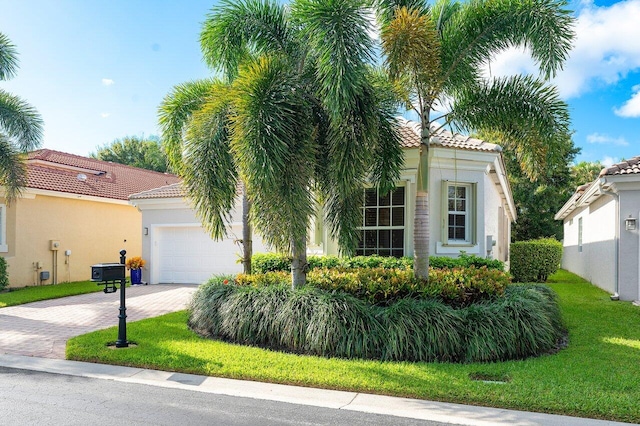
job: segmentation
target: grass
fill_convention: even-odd
[[[104,287],[98,286],[95,282],[87,281],[64,283],[55,285],[33,286],[15,289],[11,289],[7,292],[0,292],[0,308],[9,306],[13,306],[37,301],[60,298],[63,297],[95,292],[102,291]]]
[[[640,422],[640,371],[636,368],[640,363],[640,310],[627,302],[610,302],[608,294],[571,274],[561,270],[550,278],[550,285],[558,294],[569,333],[569,346],[556,354],[516,361],[466,364],[387,362],[335,359],[289,354],[204,339],[190,331],[186,326],[187,312],[180,312],[129,324],[128,328],[129,338],[137,343],[137,347],[115,350],[106,347],[107,342],[115,340],[118,331],[113,328],[77,337],[67,343],[67,357],[71,359],[224,377],[417,398],[633,422]]]

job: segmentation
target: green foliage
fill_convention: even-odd
[[[189,325],[198,333],[239,343],[263,346],[286,351],[331,357],[377,359],[381,360],[477,362],[522,358],[540,354],[553,349],[563,331],[562,322],[556,302],[547,291],[534,286],[515,286],[507,288],[503,297],[458,309],[432,299],[402,298],[387,306],[376,305],[347,293],[326,290],[312,286],[292,290],[287,285],[255,286],[240,286],[223,282],[229,278],[217,277],[201,287],[197,292],[190,307]]]
[[[395,258],[396,257],[368,256],[342,257],[329,255],[327,256],[308,256],[307,260],[309,269],[324,268],[373,268],[396,269],[411,269],[413,265],[413,259],[409,257]],[[477,256],[462,254],[459,258],[445,257],[430,257],[430,266],[439,269],[447,268],[472,267],[480,268],[484,266],[490,269],[504,271],[504,263],[498,260],[482,258]],[[291,257],[280,253],[258,253],[252,256],[253,273],[261,273],[275,271],[290,271],[291,265]]]
[[[64,283],[55,285],[33,286],[18,288],[9,288],[9,292],[4,292],[0,294],[0,308],[7,306],[13,306],[43,300],[47,300],[76,295],[95,292],[102,291],[104,287],[95,284],[95,282],[87,281],[82,282]]]
[[[167,159],[165,154],[161,147],[159,139],[153,136],[147,138],[135,136],[127,136],[111,143],[98,148],[96,153],[91,153],[90,157],[104,161],[108,161],[154,171],[163,172],[167,172]]]
[[[589,183],[593,182],[599,175],[605,166],[598,161],[594,162],[589,162],[583,161],[576,164],[571,167],[571,174],[573,181],[574,189],[579,186]]]
[[[361,268],[317,268],[309,271],[306,285],[334,292],[344,292],[373,304],[387,305],[405,297],[428,298],[436,298],[456,307],[463,306],[500,296],[510,282],[510,277],[501,271],[484,267],[478,269],[472,266],[467,268],[441,269],[430,269],[428,281],[417,279],[411,269]],[[240,273],[235,279],[236,285],[258,287],[286,285],[289,273],[282,271],[273,271],[262,274],[245,275]]]
[[[554,239],[549,238],[518,242],[511,244],[511,267],[510,271],[516,282],[545,282],[549,276],[558,270],[562,257],[562,243]]]
[[[4,257],[0,257],[0,291],[1,291],[7,287],[8,287],[9,283],[7,267],[8,267],[6,260]]]
[[[16,199],[22,189],[26,184],[27,177],[23,154],[38,147],[41,142],[43,130],[43,122],[36,109],[20,98],[0,89],[0,186],[4,187],[6,200],[10,202]],[[15,76],[18,66],[18,55],[16,49],[7,36],[0,32],[0,81],[8,80]]]

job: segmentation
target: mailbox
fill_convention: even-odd
[[[91,276],[91,281],[101,282],[110,281],[118,281],[125,280],[125,265],[117,263],[102,263],[100,264],[92,265]]]

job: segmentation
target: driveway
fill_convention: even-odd
[[[119,312],[120,297],[119,292],[107,294],[100,292],[30,303],[11,307],[0,308],[0,353],[40,357],[64,359],[67,340],[75,336],[117,325]],[[197,285],[172,285],[163,284],[157,285],[127,287],[126,292],[127,322],[149,318],[184,309],[197,288]],[[118,337],[114,333],[114,340]]]

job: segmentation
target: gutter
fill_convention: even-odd
[[[601,192],[614,198],[615,202],[615,241],[615,247],[614,262],[615,266],[614,271],[614,294],[609,297],[613,301],[619,301],[619,249],[620,227],[620,217],[619,194],[608,189],[604,189],[604,184],[607,182],[605,178],[599,178],[599,188]]]

